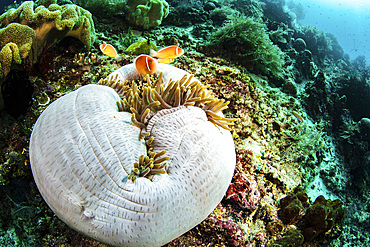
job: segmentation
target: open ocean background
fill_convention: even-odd
[[[314,26],[327,33],[331,33],[338,39],[339,43],[347,54],[349,55],[351,60],[353,60],[361,55],[365,56],[367,61],[369,61],[370,55],[370,51],[368,46],[369,42],[370,18],[369,9],[370,11],[370,1],[366,0],[297,0],[295,1],[287,1],[287,5],[293,7],[293,6],[297,8],[295,11],[299,20],[299,24],[303,26],[310,25]],[[300,6],[302,12],[298,10]]]

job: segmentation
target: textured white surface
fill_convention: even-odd
[[[147,131],[154,137],[153,146],[155,151],[167,150],[168,162],[168,174],[155,176],[153,181],[140,177],[134,182],[127,180],[122,181],[130,172],[139,156],[146,153],[146,148],[143,140],[139,140],[140,129],[132,125],[130,112],[118,112],[116,104],[119,98],[115,91],[107,86],[87,85],[55,101],[41,114],[34,127],[30,142],[30,158],[33,175],[40,192],[47,203],[58,216],[71,227],[84,234],[105,243],[116,246],[160,246],[174,239],[192,228],[208,216],[221,200],[229,185],[235,166],[235,152],[234,145],[230,132],[216,126],[209,122],[202,109],[194,107],[181,107],[161,111],[150,120]]]

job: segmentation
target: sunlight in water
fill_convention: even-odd
[[[330,5],[330,7],[335,8],[343,8],[352,9],[350,10],[356,9],[362,11],[367,11],[367,7],[368,9],[370,6],[370,1],[368,0],[324,0],[312,0],[312,3],[315,3],[321,5]]]

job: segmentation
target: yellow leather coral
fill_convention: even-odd
[[[0,77],[6,76],[10,69],[12,63],[21,63],[21,59],[26,60],[32,64],[36,63],[40,54],[46,45],[53,45],[59,40],[67,36],[71,36],[78,39],[89,49],[95,40],[95,32],[94,25],[91,14],[87,11],[76,5],[68,4],[60,6],[56,4],[50,4],[47,8],[43,6],[38,6],[32,1],[26,1],[16,9],[11,9],[0,16]]]
[[[23,59],[27,57],[32,45],[34,39],[36,35],[32,28],[27,26],[16,23],[10,23],[6,28],[0,29],[0,45],[1,49],[0,54],[0,77],[5,76],[9,73],[12,62],[19,64],[21,63],[21,59]]]

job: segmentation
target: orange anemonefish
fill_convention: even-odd
[[[150,50],[150,54],[152,57],[156,57],[160,59],[163,59],[162,61],[165,63],[168,62],[172,62],[173,60],[174,59],[179,57],[184,54],[184,50],[179,47],[174,45],[160,49],[159,51]],[[166,59],[168,60],[164,60],[164,59]]]
[[[134,63],[139,73],[145,76],[146,75],[150,75],[156,72],[157,68],[158,61],[150,56],[146,55],[140,55],[135,59]]]
[[[100,49],[103,53],[104,54],[110,57],[117,58],[119,58],[120,57],[117,52],[115,48],[112,45],[108,44],[102,44],[98,47],[100,47]]]

